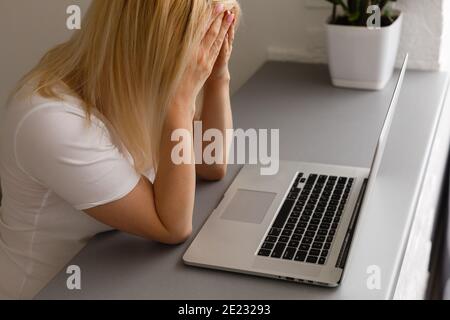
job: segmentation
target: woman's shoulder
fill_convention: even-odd
[[[62,95],[59,97],[46,97],[35,91],[35,86],[29,84],[25,84],[11,97],[6,106],[6,116],[19,118],[25,118],[35,113],[58,112],[63,114],[67,113],[67,114],[87,119],[86,113],[84,108],[82,102],[78,99],[69,95]]]
[[[11,99],[3,119],[2,130],[2,141],[9,141],[12,150],[19,149],[25,147],[28,149],[58,150],[63,146],[72,146],[76,148],[80,146],[92,148],[101,147],[108,147],[113,144],[110,133],[103,121],[94,116],[88,118],[87,114],[82,103],[78,99],[65,95],[63,99],[47,98],[35,93],[28,88],[19,90],[12,100]]]
[[[66,94],[61,94],[60,97],[45,97],[35,91],[34,86],[27,84],[22,87],[9,101],[6,107],[4,118],[6,124],[11,127],[17,130],[23,126],[33,126],[45,131],[50,128],[54,133],[54,128],[62,128],[66,132],[72,128],[86,127],[93,126],[104,129],[105,125],[99,118],[94,115],[89,117],[82,101],[77,97]]]

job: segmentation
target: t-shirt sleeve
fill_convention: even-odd
[[[68,109],[65,105],[48,106],[34,110],[24,118],[16,133],[15,154],[18,164],[24,172],[37,182],[51,190],[78,210],[86,210],[121,199],[131,192],[137,185],[141,177],[135,170],[130,160],[126,158],[112,141],[107,128],[97,119],[93,119],[91,123],[87,122],[83,113]]]

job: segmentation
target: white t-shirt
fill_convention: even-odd
[[[81,250],[92,237],[111,228],[97,221],[82,211],[123,198],[135,188],[140,178],[133,166],[129,156],[124,156],[114,144],[104,123],[94,116],[89,126],[84,110],[76,99],[67,97],[62,101],[45,99],[37,95],[29,96],[31,88],[26,86],[10,104],[4,113],[0,130],[0,173],[3,197],[0,213],[0,298],[27,299],[32,298]],[[149,179],[154,180],[154,174],[150,173]]]

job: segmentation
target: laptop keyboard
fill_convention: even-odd
[[[329,252],[338,228],[340,221],[343,212],[354,182],[354,178],[331,176],[312,174],[305,178],[304,173],[299,173],[296,178],[292,187],[275,220],[258,252],[259,256],[323,265],[327,262]]]

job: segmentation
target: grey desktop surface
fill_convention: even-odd
[[[67,274],[63,271],[38,295],[36,299],[387,299],[392,298],[408,236],[422,179],[448,85],[448,74],[441,73],[408,71],[374,192],[370,195],[368,208],[361,214],[341,286],[334,289],[316,287],[257,277],[185,266],[182,262],[182,256],[191,241],[177,247],[162,245],[117,232],[99,235],[69,263],[80,266],[82,271],[82,291],[69,291],[66,286]],[[335,88],[331,86],[326,66],[270,62],[263,66],[251,80],[233,97],[235,128],[280,128],[280,159],[355,166],[369,167],[396,80],[392,80],[386,89],[380,92],[359,91]],[[198,182],[194,218],[194,236],[217,205],[241,167],[232,165],[225,180],[217,183]],[[381,290],[369,290],[367,286],[369,266],[377,266],[381,272]]]

